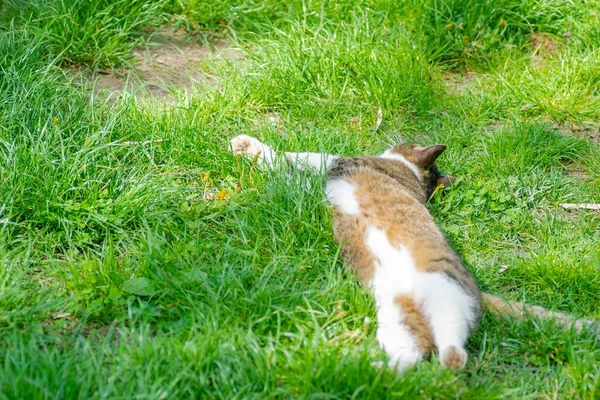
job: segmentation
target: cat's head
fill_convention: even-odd
[[[422,178],[422,184],[426,192],[428,198],[432,195],[436,188],[440,185],[447,187],[451,185],[455,179],[454,177],[441,175],[435,161],[446,149],[446,145],[435,145],[423,147],[413,143],[403,143],[390,149],[389,153],[403,156],[406,160],[415,165],[418,169]]]

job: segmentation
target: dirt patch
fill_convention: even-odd
[[[584,181],[589,178],[589,175],[585,172],[578,168],[576,165],[572,164],[563,169],[563,175],[573,177],[580,181]]]
[[[569,132],[570,132],[579,136],[587,139],[597,144],[600,144],[600,126],[596,125],[595,126],[589,125],[582,125],[574,124],[569,127]]]
[[[95,71],[91,73],[77,72],[76,82],[83,85],[94,85],[94,94],[104,94],[109,97],[119,97],[125,92],[133,94],[137,97],[162,97],[169,101],[173,99],[172,90],[186,90],[197,84],[217,84],[220,79],[210,73],[207,64],[215,62],[239,62],[243,60],[243,54],[241,49],[237,48],[227,40],[221,39],[206,43],[190,38],[182,31],[159,31],[151,36],[143,48],[137,48],[133,50],[134,61],[133,65],[112,71]]]
[[[535,67],[542,68],[545,66],[547,60],[557,55],[562,50],[563,43],[552,35],[545,33],[533,33],[531,36],[532,62]]]
[[[600,123],[592,122],[581,124],[568,122],[564,123],[555,123],[553,124],[556,128],[569,135],[575,135],[588,140],[596,144],[600,145]]]
[[[480,81],[480,77],[477,73],[470,71],[461,74],[449,72],[442,75],[444,80],[445,86],[449,94],[460,94],[466,92],[470,92],[476,85]]]

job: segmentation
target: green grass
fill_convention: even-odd
[[[374,338],[374,305],[370,296],[343,267],[318,177],[257,169],[250,161],[234,158],[227,150],[228,139],[243,133],[254,135],[283,150],[323,151],[340,154],[376,154],[399,140],[448,144],[439,166],[459,179],[454,187],[437,195],[430,204],[433,214],[486,291],[583,317],[600,318],[600,217],[596,211],[564,211],[558,204],[600,201],[600,148],[576,126],[597,131],[600,106],[599,16],[596,2],[431,0],[427,1],[153,1],[4,1],[0,8],[0,398],[413,398],[600,398],[600,347],[592,334],[565,331],[548,322],[503,320],[486,314],[469,343],[470,360],[465,371],[456,373],[441,368],[435,357],[400,377],[370,365],[385,358]],[[192,42],[224,37],[244,51],[244,60],[197,65],[217,79],[185,90],[173,89],[175,104],[129,96],[109,100],[76,83],[70,69],[106,70],[134,64],[131,50],[159,28],[185,28]],[[550,47],[536,48],[532,33],[550,40]],[[466,72],[462,88],[451,84]]]

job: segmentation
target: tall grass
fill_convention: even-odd
[[[598,319],[600,255],[596,238],[600,222],[593,212],[562,211],[560,202],[598,202],[600,154],[597,143],[568,127],[581,126],[593,134],[598,98],[593,5],[554,2],[390,1],[226,1],[228,2],[54,1],[3,2],[0,39],[0,398],[538,398],[597,398],[600,378],[598,342],[591,334],[560,330],[550,322],[505,320],[486,315],[469,343],[470,360],[464,373],[441,370],[435,357],[400,377],[372,364],[385,358],[374,340],[374,305],[370,295],[343,266],[331,230],[330,211],[323,198],[321,178],[280,169],[264,172],[251,161],[233,157],[227,149],[229,138],[242,133],[255,135],[284,151],[312,150],[346,154],[375,154],[398,140],[448,144],[439,167],[459,178],[456,185],[431,199],[432,213],[486,291],[580,316]],[[243,61],[199,63],[215,80],[177,93],[174,104],[129,95],[110,100],[74,83],[69,68],[107,69],[133,66],[131,48],[143,45],[146,35],[168,20],[165,30],[183,27],[205,39],[223,34],[244,51]],[[557,40],[554,52],[536,53],[530,44],[533,31]],[[463,87],[449,88],[456,69],[467,72]]]

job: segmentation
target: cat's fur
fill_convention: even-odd
[[[346,265],[355,271],[363,285],[372,289],[377,305],[377,339],[388,355],[390,364],[401,371],[422,360],[435,346],[442,364],[453,369],[461,369],[466,364],[467,354],[464,347],[470,332],[474,329],[481,314],[482,295],[474,278],[465,267],[461,259],[447,242],[425,205],[439,183],[447,178],[440,176],[435,160],[447,148],[442,145],[423,147],[413,144],[400,144],[374,157],[342,157],[316,153],[285,153],[286,159],[301,168],[327,169],[326,196],[333,205],[333,222],[336,239],[341,243],[342,254]],[[232,139],[231,146],[235,154],[246,154],[267,165],[273,165],[277,158],[272,149],[254,138],[243,135]],[[508,302],[484,293],[483,300],[488,309],[501,314],[524,315],[524,306]],[[527,306],[527,310],[536,315],[550,317],[566,325],[575,322],[575,327],[581,329],[586,323],[559,313],[553,313],[540,307]]]

